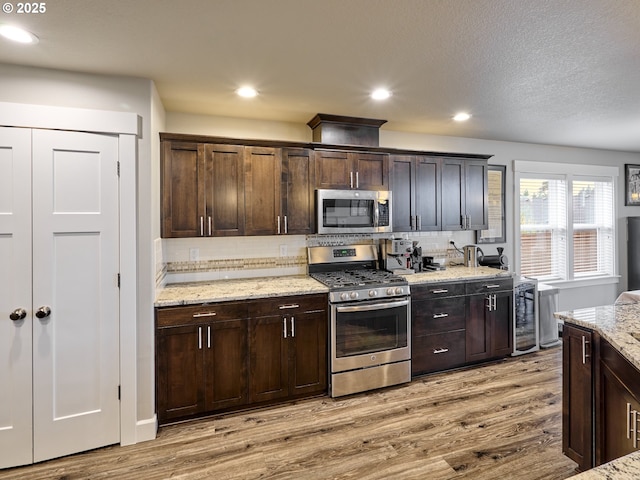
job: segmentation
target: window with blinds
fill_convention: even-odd
[[[519,176],[520,256],[520,273],[543,281],[570,280],[591,277],[613,275],[615,269],[614,188],[613,177],[582,177],[570,174],[555,174],[523,173]]]

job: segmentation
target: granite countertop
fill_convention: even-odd
[[[475,267],[455,266],[448,266],[446,270],[423,272],[413,274],[403,275],[411,285],[416,284],[465,280],[479,280],[487,278],[495,278],[500,277],[505,278],[513,276],[513,272],[493,268],[484,266]]]
[[[567,323],[585,327],[596,331],[624,356],[631,363],[640,370],[640,340],[636,340],[635,335],[640,339],[640,303],[628,302],[613,305],[601,306],[554,313],[555,317]],[[640,478],[640,452],[635,452],[572,477],[570,479],[581,480],[636,479]]]
[[[319,282],[305,275],[296,276],[247,278],[173,284],[169,284],[159,291],[155,301],[155,307],[161,307],[209,303],[223,301],[252,299],[282,296],[321,293],[328,293],[328,288]]]
[[[556,318],[560,319],[567,323],[585,327],[596,331],[624,356],[631,363],[640,371],[640,303],[630,302],[614,304],[555,313]]]

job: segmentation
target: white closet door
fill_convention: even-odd
[[[32,415],[31,404],[32,392],[31,373],[32,361],[31,234],[31,130],[18,128],[0,128],[0,468],[32,463]],[[11,320],[10,315],[17,309],[25,309],[25,319]]]
[[[117,162],[118,158],[118,141],[116,137],[85,133],[42,130],[33,130],[33,378],[34,462],[120,442],[120,428],[118,390],[119,380],[119,327],[118,310],[119,294],[117,282],[119,249],[118,194]],[[48,315],[43,318],[37,318],[40,307]]]

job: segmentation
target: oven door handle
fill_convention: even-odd
[[[387,309],[405,306],[409,306],[409,300],[405,298],[405,300],[382,303],[366,304],[359,305],[339,306],[341,305],[336,306],[336,310],[338,313],[349,312],[360,312],[378,310]]]

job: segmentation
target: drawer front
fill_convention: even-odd
[[[156,319],[158,328],[192,324],[195,323],[208,323],[227,320],[247,318],[249,309],[247,303],[217,303],[204,305],[162,308],[156,309]]]
[[[430,335],[412,339],[412,374],[417,375],[444,370],[461,366],[465,364],[465,330],[458,330],[441,334]]]
[[[513,279],[509,277],[510,278],[499,278],[489,279],[482,281],[476,281],[467,283],[466,294],[477,294],[488,293],[513,289]]]
[[[424,300],[445,297],[458,296],[465,295],[465,283],[435,283],[433,284],[411,286],[411,293],[412,301],[417,300]]]
[[[412,333],[413,337],[441,333],[453,330],[464,329],[466,320],[465,315],[466,309],[464,299],[453,297],[422,301],[412,302]]]
[[[328,296],[324,294],[315,294],[313,295],[293,296],[269,298],[252,301],[249,305],[250,318],[258,317],[284,314],[283,315],[326,310],[328,309]]]

